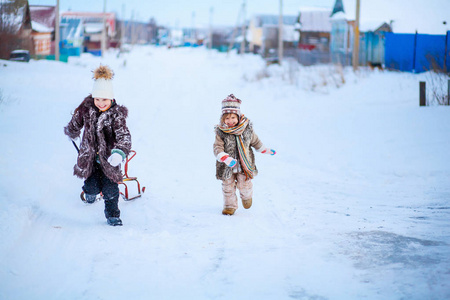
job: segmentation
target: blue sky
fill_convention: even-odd
[[[157,0],[107,0],[107,11],[115,11],[120,19],[125,7],[125,19],[131,19],[132,12],[134,12],[134,18],[143,21],[147,21],[153,16],[159,24],[169,26],[178,26],[205,25],[209,24],[211,7],[213,8],[212,21],[214,25],[236,25],[240,9],[244,0],[228,0],[224,1],[218,0]],[[60,11],[66,11],[70,9],[73,11],[95,11],[99,12],[103,11],[103,0],[60,0]],[[279,10],[279,0],[246,0],[247,6],[246,13],[247,19],[252,15],[260,13],[278,14]],[[335,0],[283,0],[283,10],[285,14],[297,14],[299,6],[307,6],[332,7]],[[55,5],[57,0],[29,0],[30,5]]]

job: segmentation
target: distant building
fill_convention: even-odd
[[[158,39],[158,27],[155,20],[153,18],[148,22],[132,21],[124,20],[116,20],[117,28],[115,37],[112,43],[115,44],[114,41],[115,40],[120,43],[137,44],[156,44]]]
[[[303,49],[312,50],[318,50],[324,52],[329,52],[329,46],[331,27],[331,21],[330,16],[331,12],[329,9],[321,8],[300,8],[299,13],[299,24],[298,29],[300,32],[299,48]]]
[[[233,28],[231,27],[224,26],[222,27],[216,27],[212,29],[211,38],[212,39],[211,43],[211,47],[214,49],[218,50],[220,52],[226,52],[231,49],[234,45],[236,43],[232,39],[240,35],[241,32],[241,28],[234,28],[235,32],[233,32]]]
[[[79,56],[85,51],[84,40],[84,24],[82,19],[78,18],[66,17],[62,17],[60,23],[60,53],[65,55],[72,56]]]
[[[387,32],[392,32],[391,26],[385,22],[378,22],[363,22],[360,27],[359,61],[359,65],[368,65],[374,67],[382,67],[385,63],[385,38]]]
[[[32,36],[33,38],[35,55],[41,55],[45,56],[54,53],[54,33],[56,14],[56,7],[54,6],[30,5],[30,11],[32,23]]]
[[[271,56],[278,48],[278,39],[279,19],[279,15],[255,15],[251,20],[248,29],[249,50],[255,53],[259,53],[264,57]],[[298,43],[298,31],[296,31],[296,25],[298,21],[298,16],[294,15],[283,15],[283,40],[285,49],[295,47],[294,45]]]
[[[331,32],[330,49],[331,61],[338,64],[345,65],[350,65],[352,61],[353,44],[354,34],[354,21],[349,21],[346,16],[344,12],[334,9],[331,18],[332,27]],[[336,0],[336,4],[338,7],[342,7],[342,3],[340,0]]]
[[[296,29],[299,31],[300,35],[298,47],[295,52],[295,56],[300,63],[304,65],[310,65],[320,63],[327,63],[330,61],[329,52],[330,44],[331,22],[330,15],[332,10],[324,8],[315,8],[301,7],[299,10],[298,24]]]
[[[183,30],[183,34],[184,46],[198,46],[202,45],[207,41],[209,34],[209,28],[199,27],[189,27],[181,29]]]
[[[39,23],[34,23],[33,21],[32,25],[33,31],[32,29],[32,34],[34,45],[34,54],[37,55],[50,55],[53,51],[54,53],[54,46],[52,52],[52,34],[54,30],[53,28],[50,28],[43,25]]]
[[[184,41],[183,30],[179,29],[171,29],[169,32],[169,44],[167,44],[171,47],[178,47],[183,45],[184,43]]]
[[[61,40],[62,44],[61,51],[66,51],[62,49],[68,49],[70,55],[80,55],[81,52],[89,52],[95,55],[101,55],[101,38],[103,27],[103,20],[106,19],[106,49],[118,46],[118,41],[116,38],[116,21],[114,13],[102,13],[80,12],[69,12],[61,13]]]
[[[331,58],[332,62],[344,65],[350,65],[352,61],[355,33],[355,21],[353,12],[347,13],[343,0],[336,0],[332,13],[331,20],[332,25],[330,49]],[[392,31],[390,23],[382,20],[366,19],[361,19],[359,26],[359,56],[359,65],[383,66],[384,62],[385,40],[385,33]],[[346,1],[347,4],[351,2]]]
[[[24,2],[26,3],[18,5],[13,2],[4,3],[0,3],[0,40],[2,41],[0,44],[0,58],[8,59],[11,51],[19,49],[28,50],[30,54],[34,54],[34,48],[32,36],[32,29],[30,11],[28,1]]]

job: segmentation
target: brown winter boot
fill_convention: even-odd
[[[232,208],[224,208],[222,212],[223,215],[233,215],[235,213],[236,209]]]
[[[252,198],[246,200],[242,199],[243,208],[244,207],[245,209],[249,209],[252,205]]]

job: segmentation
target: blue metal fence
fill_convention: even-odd
[[[386,33],[385,56],[385,64],[386,68],[403,71],[412,72],[423,72],[437,68],[443,70],[445,69],[444,65],[446,65],[446,71],[450,70],[450,43],[449,32],[445,35],[410,34]]]

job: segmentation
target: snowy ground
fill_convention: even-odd
[[[392,72],[362,71],[356,75],[347,69],[337,76],[329,67],[291,68],[285,73],[276,65],[263,72],[265,64],[256,56],[230,56],[201,49],[173,49],[142,47],[122,56],[110,52],[104,59],[87,56],[71,60],[68,64],[33,60],[29,64],[0,61],[0,178],[0,299],[412,299],[450,299],[450,117],[450,108],[441,106],[418,107],[418,81],[427,76]],[[62,132],[74,109],[92,88],[91,71],[101,62],[110,65],[116,73],[114,84],[117,101],[130,109],[128,123],[137,155],[130,165],[130,175],[137,176],[147,190],[143,197],[134,201],[119,203],[124,227],[110,227],[105,222],[102,202],[87,205],[78,200],[82,181],[71,175],[77,152]],[[278,151],[274,157],[257,154],[257,163],[260,173],[254,180],[254,205],[250,210],[238,209],[234,216],[221,216],[222,203],[221,184],[215,178],[215,161],[212,153],[213,129],[220,116],[221,100],[230,92],[243,99],[242,112],[253,121],[256,132],[266,145]],[[344,76],[346,83],[339,88],[333,86]]]

